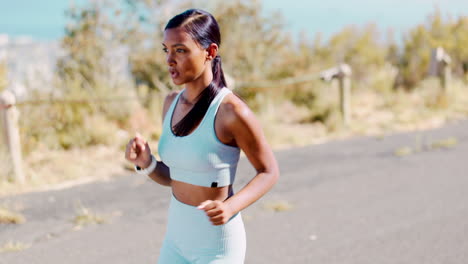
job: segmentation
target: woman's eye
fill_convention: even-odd
[[[163,52],[167,53],[168,51],[168,49],[166,48],[161,49],[163,50]]]
[[[185,53],[185,50],[183,49],[177,49],[176,51],[179,53]]]

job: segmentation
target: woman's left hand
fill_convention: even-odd
[[[232,211],[227,204],[221,201],[217,200],[207,200],[203,202],[196,208],[206,211],[205,212],[206,214],[209,218],[213,225],[221,225],[226,224],[233,215]]]

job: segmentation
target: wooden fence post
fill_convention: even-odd
[[[14,94],[7,90],[0,93],[0,118],[3,123],[3,129],[2,133],[9,152],[13,167],[15,180],[20,183],[25,183],[25,178],[22,165],[22,161],[21,148],[18,125],[19,112],[15,106],[16,100]]]
[[[438,76],[440,81],[441,86],[444,93],[449,94],[450,92],[451,71],[450,68],[451,59],[449,55],[445,51],[442,47],[438,47],[432,50],[430,66],[429,70],[429,74],[432,75]]]
[[[338,79],[339,83],[340,95],[340,110],[342,117],[343,123],[346,127],[349,123],[350,119],[350,88],[351,82],[350,77],[352,73],[351,67],[347,64],[341,64],[336,67],[325,70],[320,73],[320,78],[325,81],[329,82],[334,79]]]
[[[443,60],[441,67],[441,82],[443,90],[448,94],[450,93],[451,74],[451,72],[449,64],[444,61]]]

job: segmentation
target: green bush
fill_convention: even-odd
[[[456,76],[461,77],[465,76],[467,69],[463,67],[468,64],[468,17],[462,16],[455,20],[449,19],[444,20],[439,10],[436,10],[428,19],[427,24],[422,24],[409,31],[405,36],[403,51],[398,64],[400,70],[400,74],[397,85],[410,89],[414,88],[421,80],[427,76],[430,60],[431,52],[433,48],[442,47],[449,54],[452,60],[450,67],[454,71]]]

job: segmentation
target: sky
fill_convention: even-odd
[[[384,32],[390,28],[394,29],[396,33],[401,33],[418,24],[425,22],[428,15],[432,13],[438,7],[444,17],[450,16],[455,18],[463,15],[468,16],[468,0],[324,0],[306,0],[302,1],[266,0],[264,2],[266,10],[280,10],[285,18],[288,26],[293,32],[297,33],[301,31],[304,31],[311,35],[321,31],[325,36],[338,32],[346,25],[354,25],[361,26],[370,23],[375,22],[380,30]]]
[[[13,36],[22,36],[26,35],[38,39],[50,40],[58,38],[63,35],[65,23],[66,23],[64,13],[65,9],[69,6],[69,0],[0,0],[0,34],[7,34]]]
[[[463,15],[468,15],[468,0],[325,0],[287,0],[263,0],[264,9],[266,13],[279,10],[283,14],[288,28],[295,34],[304,31],[311,36],[318,32],[322,32],[324,36],[328,36],[338,31],[347,25],[363,25],[374,21],[382,31],[392,27],[398,34],[415,25],[424,22],[428,14],[434,11],[435,7],[439,7],[443,15],[449,15],[456,17]],[[44,40],[52,40],[60,38],[63,34],[65,23],[64,11],[70,4],[70,0],[0,0],[0,34],[7,34],[11,36],[30,36],[35,39]],[[74,0],[75,3],[85,2],[85,0]]]

